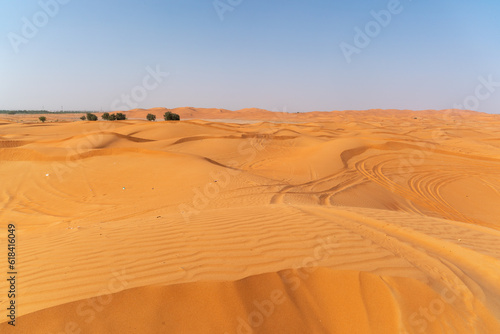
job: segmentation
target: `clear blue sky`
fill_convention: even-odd
[[[142,1],[42,0],[42,4],[64,2],[52,17],[46,14],[37,0],[7,0],[0,2],[0,109],[18,109],[81,110],[110,110],[114,106],[123,105],[122,94],[136,96],[128,102],[143,108],[192,106],[234,109],[257,107],[272,110],[300,111],[384,108],[413,109],[446,109],[466,102],[483,112],[500,113],[500,0],[444,0],[440,1],[402,0],[388,23],[376,27],[371,11],[386,10],[391,1],[289,0],[219,0],[219,6],[231,6],[231,10],[217,13],[213,0],[146,0]],[[365,30],[367,24],[373,29],[370,43],[352,54],[348,63],[340,46],[343,42],[354,47],[355,27]],[[146,79],[147,90],[143,82],[150,67],[170,74],[158,85],[152,77]],[[481,83],[480,77],[498,83],[476,89]],[[26,27],[26,22],[38,25],[36,35]]]

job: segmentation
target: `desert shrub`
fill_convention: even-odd
[[[39,119],[41,122],[45,122],[46,121],[46,117],[44,116],[40,116]]]
[[[104,112],[102,116],[101,117],[102,119],[111,121],[120,120],[125,120],[127,119],[125,114],[121,113],[117,113],[109,114],[107,111],[105,114]]]
[[[80,119],[84,121],[86,118],[85,116],[81,116]]]
[[[180,116],[178,114],[170,112],[171,111],[167,111],[164,115],[164,119],[167,121],[172,120],[180,120]]]
[[[156,119],[156,115],[152,114],[149,113],[147,116],[147,120],[150,121],[155,121]]]
[[[92,121],[97,121],[98,119],[98,118],[95,114],[89,113],[87,113],[86,116],[87,120]]]

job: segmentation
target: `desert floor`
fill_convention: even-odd
[[[234,112],[217,109],[180,108],[181,122],[145,122],[146,110],[128,112],[129,121],[78,121],[79,115],[49,115],[46,123],[35,122],[39,115],[0,115],[0,234],[2,272],[0,286],[0,333],[434,333],[500,333],[500,116],[469,112],[449,111],[380,111],[290,114],[251,109]],[[17,316],[15,328],[7,324],[7,224],[17,225]],[[154,109],[159,120],[165,110]]]

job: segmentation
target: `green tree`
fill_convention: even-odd
[[[127,119],[125,114],[121,113],[117,113],[116,116],[116,120],[125,120]]]
[[[180,120],[180,116],[178,114],[170,112],[171,111],[167,111],[164,115],[164,117],[165,121],[174,120]]]
[[[109,116],[110,116],[109,112],[106,112],[102,114],[101,118],[104,120],[109,120]]]
[[[156,115],[149,113],[147,116],[147,120],[150,121],[155,121],[156,119]]]
[[[98,119],[98,118],[95,114],[89,113],[87,113],[86,116],[87,120],[92,121],[97,121]]]
[[[45,122],[46,121],[46,117],[44,116],[40,116],[39,119],[41,122]]]

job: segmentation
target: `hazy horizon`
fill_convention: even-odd
[[[500,114],[500,72],[497,61],[500,56],[500,46],[494,42],[500,31],[500,24],[496,17],[500,4],[491,0],[472,3],[448,0],[430,4],[418,1],[404,0],[343,2],[339,1],[229,1],[135,1],[82,2],[63,0],[29,1],[21,3],[1,3],[0,41],[0,72],[3,79],[0,84],[0,110],[123,110],[143,108],[187,106],[236,110],[255,107],[269,110],[293,112],[379,109],[442,110],[456,108]]]

